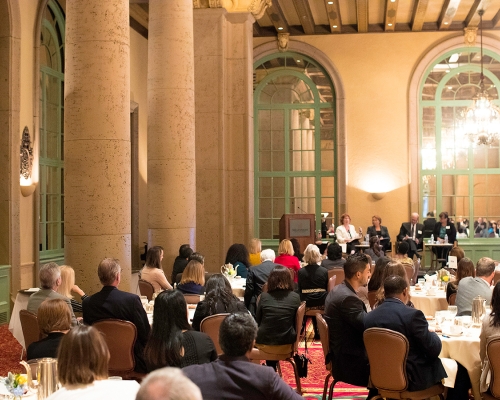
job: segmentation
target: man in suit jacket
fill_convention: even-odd
[[[42,302],[47,299],[63,299],[67,304],[71,314],[71,325],[74,326],[78,324],[74,314],[69,298],[57,293],[57,291],[62,282],[60,268],[56,263],[52,262],[44,265],[40,268],[39,275],[41,290],[32,294],[29,299],[27,307],[27,311],[36,314]]]
[[[418,224],[419,217],[418,213],[412,213],[410,222],[403,223],[401,226],[400,231],[397,237],[398,242],[404,240],[408,242],[410,249],[407,256],[413,259],[413,255],[417,255],[418,258],[422,257],[418,254],[417,254],[417,250],[423,248],[423,237],[424,225],[419,223]]]
[[[256,311],[256,302],[258,297],[262,292],[262,288],[267,281],[271,272],[278,264],[274,264],[275,252],[271,249],[266,249],[261,252],[261,264],[251,267],[248,271],[244,296],[245,305],[252,315],[255,317]]]
[[[105,258],[99,265],[98,270],[98,276],[103,287],[101,291],[83,300],[83,317],[85,324],[91,325],[100,320],[114,318],[133,322],[137,329],[137,339],[134,346],[135,365],[135,371],[142,373],[148,372],[143,358],[143,351],[148,339],[150,327],[147,315],[142,305],[140,298],[135,294],[121,291],[117,288],[121,279],[121,268],[117,260],[109,258]]]
[[[250,362],[249,357],[254,346],[257,333],[257,324],[251,315],[247,313],[235,313],[225,318],[220,327],[219,343],[224,353],[216,360],[210,363],[190,366],[183,368],[183,373],[200,388],[204,400],[217,400],[221,399],[230,400],[251,399],[296,400],[304,399],[284,382],[272,368]]]
[[[369,379],[369,365],[363,340],[364,322],[367,312],[364,302],[357,296],[356,291],[367,283],[370,277],[370,266],[367,256],[361,253],[356,253],[348,257],[344,266],[345,280],[334,288],[328,295],[325,302],[325,318],[328,324],[330,347],[329,357],[332,362],[332,375],[340,381],[358,386],[366,387]],[[376,390],[370,389],[369,398],[377,394]]]
[[[436,219],[433,211],[431,211],[427,213],[427,217],[423,224],[424,226],[424,238],[429,238],[431,235],[433,231],[436,224]]]
[[[389,329],[403,334],[409,340],[409,350],[406,365],[406,370],[408,378],[408,391],[424,390],[438,383],[447,375],[439,358],[442,345],[440,340],[436,333],[429,331],[428,324],[422,311],[406,306],[409,299],[409,289],[408,282],[400,276],[392,275],[384,280],[384,302],[366,316],[364,323],[366,329],[376,327]]]

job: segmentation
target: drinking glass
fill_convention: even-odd
[[[455,305],[451,305],[449,307],[448,305],[448,310],[449,314],[453,317],[451,318],[455,318],[455,317],[457,313],[457,306]]]
[[[462,325],[467,329],[471,328],[472,324],[472,317],[470,316],[462,316]]]
[[[436,311],[435,316],[436,326],[442,326],[443,322],[444,322],[445,316],[446,311]]]
[[[148,303],[148,299],[147,296],[140,296],[141,304],[142,302],[143,306]]]

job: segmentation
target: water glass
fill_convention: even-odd
[[[455,305],[451,305],[449,306],[448,307],[448,311],[452,318],[456,318],[455,317],[457,313],[457,306]]]
[[[443,323],[445,319],[445,313],[448,313],[445,311],[436,311],[435,316],[436,326],[442,326]]]
[[[141,304],[142,302],[143,306],[148,303],[148,299],[147,296],[140,296]]]

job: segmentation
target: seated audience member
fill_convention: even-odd
[[[390,257],[385,256],[381,257],[377,260],[367,287],[369,292],[378,290],[382,285],[383,280],[382,280],[385,275],[386,277],[385,271],[387,267],[388,263],[392,261]]]
[[[380,249],[381,247],[378,236],[371,236],[369,240],[369,248],[364,251],[365,254],[369,255],[372,260],[376,262],[377,261],[379,257],[383,257],[385,255],[383,251]]]
[[[261,264],[253,267],[248,271],[244,296],[245,305],[252,315],[255,316],[256,310],[256,302],[258,297],[262,292],[262,288],[267,281],[271,272],[278,264],[274,263],[275,257],[275,252],[271,249],[266,249],[261,252]]]
[[[381,281],[384,282],[386,278],[392,275],[396,275],[406,279],[409,284],[409,279],[407,275],[406,268],[398,261],[392,259],[387,265],[382,276]],[[385,299],[385,290],[383,284],[377,289],[375,308],[382,304]],[[413,308],[414,306],[410,299],[406,304],[406,305]]]
[[[479,295],[483,297],[488,305],[490,304],[492,294],[491,291],[491,286],[495,272],[495,262],[491,258],[483,257],[476,263],[476,277],[470,276],[461,279],[457,289],[456,306],[457,304],[457,315],[471,315],[472,309],[472,302],[473,298]]]
[[[483,231],[486,230],[486,223],[483,219],[482,217],[479,217],[477,221],[474,222],[474,236],[477,237],[483,237]]]
[[[177,282],[176,279],[177,274],[183,273],[188,263],[189,258],[193,251],[188,244],[182,244],[179,249],[179,255],[174,259],[173,269],[171,277],[171,282],[173,283]]]
[[[274,268],[269,277],[268,284],[268,293],[262,293],[257,305],[256,320],[259,327],[255,346],[263,351],[278,354],[287,354],[292,352],[294,343],[296,339],[295,320],[296,312],[301,302],[298,294],[293,291],[294,285],[289,272],[286,267],[279,265]],[[277,362],[268,360],[266,363],[276,369]]]
[[[247,310],[243,302],[242,302],[234,295],[230,284],[226,277],[222,274],[214,274],[206,281],[206,294],[204,300],[200,301],[197,306],[192,321],[192,326],[194,330],[199,331],[201,321],[208,316],[223,313],[246,312]]]
[[[237,267],[236,275],[246,279],[248,271],[251,266],[249,259],[249,254],[247,249],[245,245],[236,243],[230,246],[228,250],[226,255],[225,264],[231,263],[233,267]]]
[[[396,239],[400,242],[405,241],[409,244],[408,256],[412,259],[416,254],[417,258],[422,258],[417,252],[418,250],[423,248],[423,235],[424,225],[419,223],[419,217],[418,213],[412,213],[411,216],[410,222],[403,223],[400,228],[400,231]]]
[[[449,256],[455,256],[457,259],[457,263],[466,256],[463,249],[458,246],[456,246],[451,249],[448,255]]]
[[[98,269],[98,275],[100,282],[103,286],[100,292],[94,294],[83,300],[83,319],[85,324],[90,325],[100,320],[112,318],[120,319],[132,322],[137,327],[137,338],[134,347],[135,367],[135,371],[141,373],[146,372],[146,367],[143,356],[143,349],[146,344],[150,330],[149,320],[138,295],[118,290],[121,279],[121,268],[117,259],[106,258],[100,262]]]
[[[327,248],[327,258],[321,261],[321,266],[329,270],[336,268],[342,268],[345,263],[345,259],[342,256],[342,248],[339,244],[335,242],[336,243],[330,243]]]
[[[441,212],[439,215],[439,220],[436,224],[433,231],[434,239],[440,243],[445,243],[446,237],[447,235],[447,242],[453,244],[456,240],[456,230],[455,225],[449,218],[447,212]],[[447,257],[451,247],[439,247],[433,246],[432,250],[436,255],[438,259],[443,259],[442,266],[445,267],[447,263]]]
[[[367,312],[365,305],[356,293],[359,288],[367,284],[370,277],[370,266],[366,256],[360,252],[349,256],[344,266],[345,280],[328,293],[325,303],[325,318],[328,324],[330,347],[330,355],[332,362],[332,377],[346,383],[366,387],[369,379],[369,364],[363,340],[364,322]],[[368,398],[374,397],[378,391],[370,389]]]
[[[61,299],[65,301],[70,311],[71,316],[72,326],[78,325],[70,301],[70,299],[57,292],[62,282],[60,267],[55,263],[51,262],[42,266],[39,272],[39,277],[41,288],[38,292],[33,293],[28,300],[27,311],[36,314],[41,303],[47,299]]]
[[[70,330],[61,341],[58,353],[58,361],[57,370],[59,381],[62,387],[47,398],[47,400],[64,400],[73,399],[84,400],[107,399],[134,400],[140,384],[133,380],[108,380],[108,371],[109,351],[103,336],[98,330],[90,326],[80,325]]]
[[[319,265],[321,258],[320,252],[317,246],[313,244],[309,244],[306,249],[304,255],[304,260],[308,265],[302,268],[298,272],[298,291],[300,295],[300,300],[306,302],[306,311],[315,309],[322,310],[324,309],[325,300],[328,293],[328,282],[329,278],[327,269]],[[317,328],[316,318],[313,318],[313,323],[315,335],[315,339],[319,339],[319,334]]]
[[[291,238],[290,241],[292,244],[293,249],[294,253],[294,257],[295,257],[300,261],[298,262],[302,262],[303,255],[301,251],[301,247],[299,241],[295,238]]]
[[[455,281],[448,282],[446,290],[446,298],[448,302],[451,294],[456,293],[459,284],[462,279],[468,277],[475,277],[475,270],[474,263],[468,258],[462,258],[458,263],[457,268],[457,272],[456,276]]]
[[[152,331],[144,351],[144,356],[148,370],[152,371],[166,366],[177,367],[183,367],[194,364],[200,364],[210,362],[216,359],[217,355],[214,344],[208,335],[192,330],[187,318],[187,305],[184,296],[178,290],[165,290],[155,298]]]
[[[408,242],[403,241],[399,243],[396,253],[394,256],[394,260],[400,262],[403,266],[407,266],[412,268],[413,272],[412,276],[408,276],[408,278],[411,284],[415,283],[410,281],[414,278],[415,268],[415,266],[413,261],[414,260],[409,257],[408,256],[409,246]]]
[[[402,277],[396,275],[392,275],[385,279],[383,283],[385,291],[385,301],[373,311],[367,314],[364,320],[365,329],[376,327],[389,329],[404,334],[409,342],[409,350],[406,365],[406,371],[408,378],[408,391],[424,390],[438,383],[447,376],[439,357],[441,350],[441,341],[436,333],[429,331],[428,323],[422,311],[405,306],[409,299],[409,289],[408,281]]]
[[[382,249],[385,253],[391,249],[390,236],[387,227],[381,225],[382,220],[380,216],[374,215],[372,218],[372,226],[367,228],[367,233],[370,238],[376,236],[379,238],[379,242],[382,247]]]
[[[199,261],[191,260],[187,265],[184,271],[180,282],[176,288],[184,294],[204,294],[205,290],[205,271],[203,266]]]
[[[260,254],[262,249],[261,248],[261,242],[258,238],[253,238],[252,240],[251,238],[249,249],[248,248],[249,254],[249,259],[251,266],[255,266],[261,263]]]
[[[500,282],[497,282],[493,290],[491,301],[491,314],[484,317],[482,323],[482,327],[480,335],[480,358],[484,369],[486,358],[486,345],[489,339],[495,336],[500,336]],[[485,382],[481,382],[482,384]]]
[[[61,299],[48,299],[43,301],[38,310],[37,318],[40,331],[47,336],[40,340],[31,344],[27,350],[27,359],[29,360],[46,357],[57,358],[57,353],[60,341],[69,330],[71,326],[71,315],[69,310],[65,301]]]
[[[346,244],[346,253],[350,254],[353,252],[359,251],[355,246],[360,244],[359,239],[362,237],[361,232],[361,228],[359,228],[360,232],[358,235],[354,226],[350,224],[351,218],[347,213],[343,213],[340,218],[340,225],[336,229],[337,242],[341,244]]]
[[[160,246],[154,246],[149,248],[147,252],[145,264],[141,271],[141,279],[142,279],[152,284],[156,294],[163,290],[168,289],[172,289],[171,285],[168,281],[162,268],[161,262],[163,258],[164,249]]]
[[[181,369],[172,367],[166,367],[157,370],[149,374],[146,378],[142,380],[141,385],[135,400],[203,400],[200,390],[193,382],[184,375]]]
[[[294,275],[294,281],[296,284],[298,280],[297,273],[300,268],[300,263],[297,257],[294,257],[294,251],[292,243],[287,239],[285,239],[280,242],[278,250],[279,256],[275,258],[275,263],[286,267],[292,270]]]
[[[60,267],[61,273],[61,284],[58,289],[58,293],[64,296],[69,299],[74,313],[78,312],[82,313],[82,304],[74,299],[71,293],[72,292],[78,293],[82,300],[83,301],[87,296],[75,283],[75,272],[73,268],[69,266],[64,265]]]
[[[464,218],[462,216],[458,216],[455,224],[457,232],[457,233],[462,234],[466,234],[464,235],[468,236],[468,224],[466,219],[462,219]]]
[[[200,388],[204,400],[217,400],[221,399],[230,400],[248,399],[257,400],[271,399],[276,400],[299,400],[303,398],[287,385],[273,369],[250,362],[249,357],[254,346],[257,333],[257,324],[251,315],[247,313],[232,314],[225,318],[220,327],[219,336],[219,343],[224,353],[214,362],[207,364],[189,366],[183,369],[184,374]]]

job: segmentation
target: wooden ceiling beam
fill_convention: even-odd
[[[425,16],[429,0],[415,0],[414,7],[411,22],[412,31],[422,31],[423,25],[425,20]]]
[[[368,5],[368,0],[356,0],[357,25],[357,29],[359,33],[364,33],[368,32],[369,19],[368,14],[369,14]]]
[[[297,13],[301,22],[305,35],[311,35],[315,34],[315,25],[312,13],[309,4],[307,0],[293,0],[294,5]]]
[[[493,18],[492,21],[492,28],[499,28],[500,26],[500,9]]]
[[[440,30],[447,30],[451,25],[456,14],[458,8],[460,4],[461,0],[445,0],[444,4],[443,4],[441,12],[437,22],[438,28]]]
[[[384,29],[387,32],[395,32],[397,11],[399,0],[386,0],[385,12]]]
[[[130,4],[129,7],[129,15],[136,21],[145,28],[148,29],[149,17],[149,13],[144,10],[139,4]]]
[[[339,0],[324,0],[327,11],[327,14],[329,22],[329,26],[331,33],[336,33],[340,34],[342,25],[341,16],[340,11]]]
[[[485,9],[489,3],[489,0],[475,0],[473,4],[470,9],[468,14],[464,21],[464,26],[468,28],[473,28],[478,27],[480,19],[479,15],[477,13],[478,10]]]
[[[271,20],[278,34],[279,33],[289,33],[290,29],[278,0],[273,0],[271,5],[267,8],[266,12]]]

